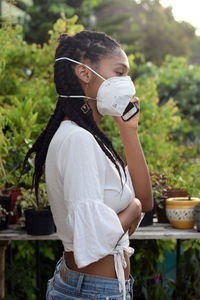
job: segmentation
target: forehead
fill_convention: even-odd
[[[119,67],[123,67],[127,69],[129,69],[129,64],[128,59],[126,54],[122,49],[118,48],[117,49],[112,52],[114,53],[112,53],[106,57],[101,59],[99,63],[99,67],[100,69],[109,67],[110,68]]]

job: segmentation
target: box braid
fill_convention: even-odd
[[[91,133],[94,137],[99,145],[106,155],[114,164],[119,174],[122,184],[122,179],[119,164],[125,173],[124,163],[114,148],[111,142],[103,133],[99,128],[94,120],[91,108],[85,115],[81,109],[85,102],[85,98],[68,98],[58,97],[57,105],[54,112],[50,118],[46,127],[27,153],[24,160],[22,173],[24,172],[27,161],[32,153],[36,153],[35,160],[35,168],[33,178],[33,185],[35,188],[36,198],[38,202],[38,191],[40,178],[43,170],[49,145],[53,137],[64,117],[67,117],[74,122]],[[64,56],[81,62],[84,59],[88,59],[91,63],[96,64],[104,57],[112,54],[115,49],[120,46],[117,42],[105,34],[89,31],[83,31],[73,36],[69,36],[66,34],[62,34],[59,39],[59,43],[56,50],[55,59]],[[60,95],[84,95],[84,92],[74,72],[74,63],[64,60],[55,62],[54,67],[54,80],[57,92]]]

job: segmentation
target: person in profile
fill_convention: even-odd
[[[139,100],[135,95],[134,84],[128,75],[129,67],[128,58],[119,43],[104,33],[94,32],[85,30],[72,36],[65,34],[60,35],[58,46],[55,53],[54,78],[58,99],[55,110],[50,118],[46,127],[28,152],[25,158],[25,164],[32,153],[36,152],[34,180],[36,195],[38,191],[40,178],[45,165],[45,175],[48,197],[59,237],[62,241],[64,249],[63,255],[58,262],[53,276],[48,282],[46,300],[69,299],[101,299],[124,300],[133,299],[133,279],[130,273],[130,265],[129,258],[135,250],[129,246],[129,236],[133,234],[141,219],[142,213],[152,209],[153,202],[149,172],[138,137],[139,105]],[[122,142],[126,156],[127,166],[114,148],[111,142],[99,128],[101,118],[106,115],[111,115],[119,129]]]

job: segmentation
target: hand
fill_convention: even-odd
[[[117,116],[113,116],[113,118],[116,124],[119,128],[119,129],[128,128],[133,128],[137,129],[138,128],[139,116],[140,113],[138,112],[137,114],[128,121],[127,122],[122,120],[122,118]],[[130,101],[133,103],[137,103],[138,107],[140,107],[139,98],[135,97],[132,97],[134,98]]]
[[[128,231],[128,235],[131,236],[134,232],[137,227],[135,223],[135,221],[130,227]]]
[[[145,213],[141,213],[141,215],[133,222],[129,228],[128,233],[129,236],[131,236],[135,231],[138,227],[141,222],[142,218],[143,220],[144,214]]]
[[[137,225],[141,218],[142,208],[142,206],[140,200],[134,197],[130,200],[130,201],[127,207],[122,211],[118,213],[118,217],[119,217],[124,232],[127,232],[131,226],[131,231],[133,230],[134,231],[137,226]]]

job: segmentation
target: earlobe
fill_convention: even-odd
[[[75,68],[75,73],[76,75],[79,79],[80,80],[84,83],[87,83],[85,84],[89,83],[91,75],[90,73],[92,72],[85,67],[86,66],[81,65],[77,65]]]

